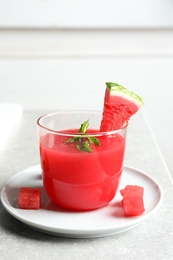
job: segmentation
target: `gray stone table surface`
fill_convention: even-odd
[[[125,164],[145,172],[155,179],[162,187],[164,194],[164,198],[160,209],[133,229],[119,234],[105,237],[77,239],[71,238],[65,238],[44,234],[29,227],[12,217],[4,208],[0,202],[0,259],[4,260],[33,259],[52,259],[71,260],[88,259],[92,260],[107,259],[116,259],[120,260],[129,259],[136,259],[140,260],[155,259],[159,260],[166,259],[168,260],[173,259],[173,186],[171,178],[157,146],[145,120],[141,113],[137,113],[130,121],[127,138],[127,144],[125,160]],[[39,164],[39,154],[37,138],[36,119],[46,111],[24,111],[21,119],[3,148],[0,152],[0,188],[2,188],[7,180],[18,172],[32,166]]]

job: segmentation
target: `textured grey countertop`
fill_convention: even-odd
[[[86,259],[94,260],[105,259],[115,259],[122,260],[135,258],[139,260],[167,259],[168,260],[173,259],[173,185],[169,174],[162,158],[145,121],[139,112],[130,122],[127,138],[127,147],[126,151],[125,164],[137,168],[142,171],[144,171],[156,180],[161,186],[164,192],[164,199],[159,210],[136,227],[130,230],[120,234],[106,237],[86,239],[63,238],[49,235],[34,230],[12,217],[4,208],[0,202],[0,257],[2,260],[35,259],[67,259],[71,260]],[[18,172],[26,168],[39,164],[39,155],[37,141],[36,119],[45,112],[41,111],[25,111],[20,121],[14,130],[13,133],[8,141],[0,152],[0,186],[1,190],[7,180]]]

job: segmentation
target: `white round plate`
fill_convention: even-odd
[[[120,233],[128,230],[134,227],[151,215],[158,209],[161,203],[163,196],[162,190],[156,181],[148,175],[136,169],[129,167],[124,167],[120,186],[119,190],[123,189],[126,185],[138,185],[144,187],[144,198],[145,212],[143,215],[135,217],[124,217],[121,205],[122,196],[119,191],[117,193],[114,199],[106,206],[96,210],[81,212],[75,212],[64,209],[54,204],[47,196],[44,190],[42,182],[41,167],[38,165],[20,172],[13,176],[6,184],[3,188],[1,194],[1,200],[3,205],[8,212],[17,219],[29,226],[42,232],[58,236],[78,238],[87,238],[107,236]],[[42,202],[41,209],[37,210],[23,210],[18,207],[18,196],[19,188],[23,186],[32,187],[40,187],[42,191]]]

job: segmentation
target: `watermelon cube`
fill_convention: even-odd
[[[41,189],[39,188],[33,188],[25,187],[21,187],[19,191],[19,207],[22,209],[39,209],[41,206]]]
[[[137,185],[128,185],[122,190],[120,190],[120,192],[123,197],[122,201],[122,205],[124,213],[124,216],[137,216],[143,214],[145,210],[144,205],[143,196],[144,192],[144,188]]]
[[[134,194],[138,195],[143,196],[144,192],[144,188],[140,186],[136,185],[127,185],[124,189],[120,191],[121,195],[124,197],[126,195],[136,195]]]

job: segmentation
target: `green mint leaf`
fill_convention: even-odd
[[[70,143],[75,141],[74,138],[75,137],[73,137],[69,138],[66,142],[66,143]]]
[[[89,119],[82,124],[81,125],[80,129],[79,129],[78,133],[83,133],[80,135],[69,138],[66,142],[67,143],[75,143],[77,149],[83,152],[92,152],[92,149],[90,147],[90,143],[94,144],[95,145],[100,146],[101,144],[99,140],[100,139],[94,138],[96,137],[86,135],[85,133],[87,130],[89,126]]]
[[[80,132],[85,133],[88,128],[89,124],[89,120],[85,121],[82,125],[81,123],[81,126],[78,132]]]
[[[87,142],[86,140],[84,146],[87,152],[92,152],[91,148],[90,148],[88,140]]]
[[[102,145],[101,144],[99,140],[100,139],[98,139],[94,137],[87,137],[91,143],[97,145],[98,146]]]
[[[75,136],[77,137],[72,137],[67,140],[66,143],[69,143],[76,142],[80,141],[81,137],[79,136]]]
[[[86,142],[82,145],[76,145],[76,146],[78,149],[79,150],[83,152],[92,152],[92,150],[89,145],[89,142],[88,141],[84,141]]]

